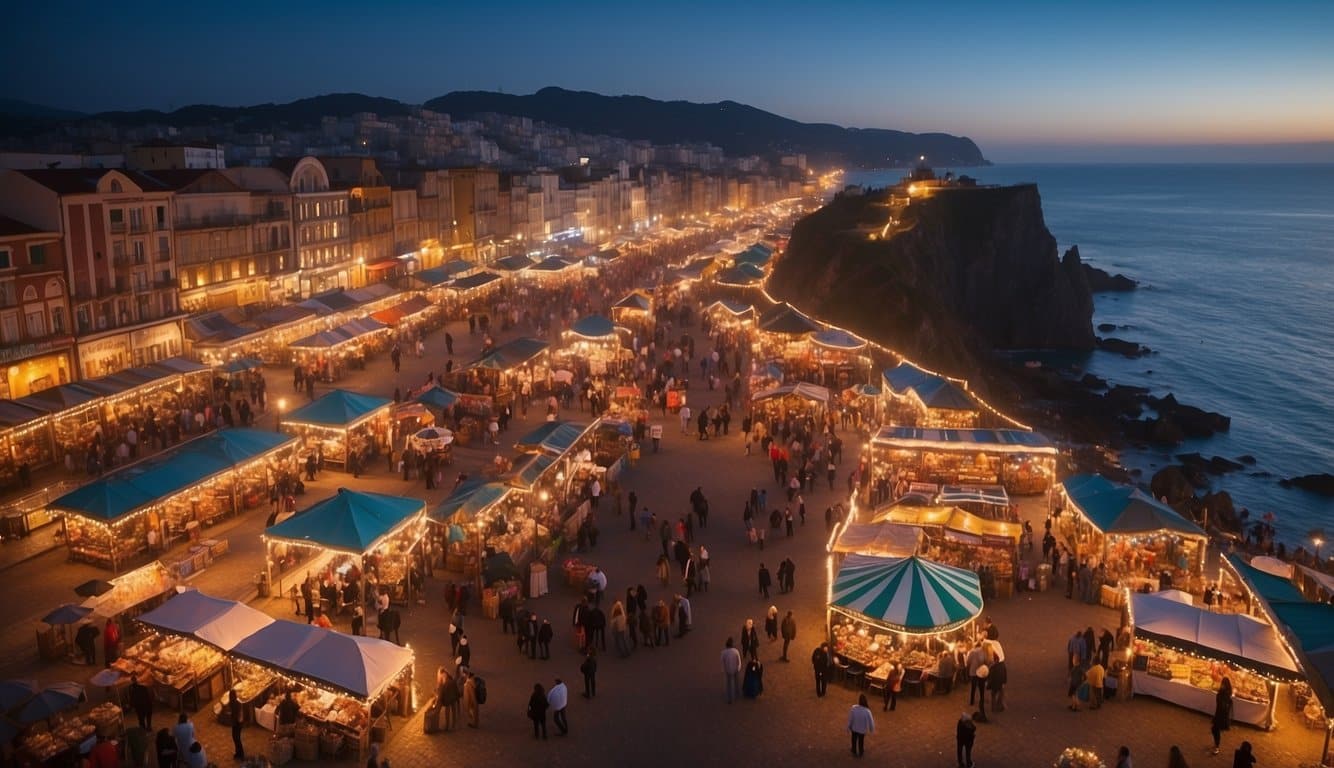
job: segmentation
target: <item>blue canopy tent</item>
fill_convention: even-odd
[[[549,421],[543,423],[519,439],[515,445],[516,450],[525,453],[545,453],[558,457],[571,449],[582,436],[589,432],[593,425],[575,422]]]
[[[494,283],[502,278],[502,276],[492,272],[482,271],[462,277],[456,278],[449,284],[448,288],[456,292],[462,293],[480,288]]]
[[[612,307],[614,313],[617,310],[625,310],[643,312],[648,312],[651,308],[651,298],[646,294],[640,291],[634,291],[617,302]]]
[[[269,615],[240,602],[208,596],[197,590],[189,590],[173,596],[162,605],[138,617],[137,621],[156,630],[191,638],[211,645],[225,652],[231,651],[242,640],[275,621]]]
[[[300,425],[312,425],[348,429],[387,410],[392,403],[392,399],[354,393],[336,388],[312,402],[294,411],[282,419],[284,427],[289,424]]]
[[[541,261],[531,266],[527,271],[529,275],[538,274],[552,274],[562,272],[578,266],[580,262],[568,260],[557,256],[550,256],[545,258]]]
[[[514,469],[507,481],[512,486],[519,489],[529,491],[533,490],[551,468],[558,463],[557,457],[544,453],[540,453],[532,456],[525,462]]]
[[[752,287],[760,284],[765,276],[764,270],[753,264],[741,264],[720,270],[715,274],[714,279],[718,284],[735,287]]]
[[[1170,507],[1135,487],[1079,475],[1067,479],[1061,484],[1067,506],[1077,517],[1077,524],[1085,525],[1102,537],[1102,546],[1097,553],[1105,563],[1111,553],[1114,537],[1162,536],[1177,544],[1177,562],[1156,562],[1157,567],[1178,567],[1195,575],[1202,573],[1207,552],[1208,535],[1195,523],[1186,519]],[[1076,536],[1076,556],[1085,556],[1092,553],[1079,551],[1078,542],[1081,537]],[[1182,559],[1189,562],[1183,566]]]
[[[472,478],[460,485],[444,500],[427,513],[431,522],[442,524],[453,524],[457,522],[456,516],[473,518],[494,504],[504,500],[513,489],[501,482],[484,480],[484,478]]]
[[[811,340],[815,345],[829,349],[849,352],[861,350],[867,346],[868,342],[852,333],[839,329],[828,329],[811,334]]]
[[[411,279],[424,288],[428,289],[443,286],[451,280],[452,276],[444,267],[436,267],[428,269],[420,270],[411,275]]]
[[[512,255],[497,260],[490,265],[493,267],[507,272],[516,273],[529,269],[534,266],[535,262],[531,259],[524,255]]]
[[[385,556],[409,556],[416,547],[422,535],[426,504],[423,500],[339,488],[336,494],[265,530],[262,536],[269,556],[265,559],[271,563],[274,559],[272,550],[278,545],[293,545],[317,549],[326,557],[342,555],[363,556],[379,549],[389,549],[392,540],[392,550],[385,552]]]
[[[523,337],[513,340],[494,349],[469,364],[468,368],[497,371],[507,371],[530,362],[547,350],[548,343],[540,339]]]
[[[762,244],[755,244],[734,256],[733,261],[737,264],[750,264],[760,266],[766,265],[772,257],[773,253],[772,249]]]
[[[413,661],[413,651],[382,639],[350,635],[309,625],[286,621],[276,621],[240,641],[232,651],[236,655],[272,669],[277,672],[307,678],[336,691],[350,694],[365,703],[378,699],[391,684],[400,683],[406,688],[410,683]],[[401,697],[399,714],[405,712],[406,693]]]
[[[433,385],[414,397],[413,401],[418,402],[424,405],[442,412],[451,409],[460,397],[457,393],[437,385]]]
[[[748,303],[737,301],[724,299],[720,299],[712,303],[705,308],[705,312],[711,312],[720,311],[734,318],[740,318],[746,315],[753,315],[755,310],[754,306]]]
[[[956,382],[947,378],[924,370],[907,361],[882,373],[885,397],[911,400],[915,410],[925,411],[929,421],[932,410],[973,412],[980,412],[979,404]],[[954,420],[960,417],[952,416]],[[944,414],[936,417],[943,418]]]
[[[700,256],[693,259],[685,265],[674,270],[673,273],[679,281],[687,282],[699,280],[716,267],[716,259],[712,256]]]
[[[574,322],[567,333],[572,336],[593,340],[616,339],[616,330],[611,320],[601,315],[587,315]]]
[[[154,507],[166,506],[175,497],[295,445],[293,437],[265,430],[230,427],[173,447],[160,455],[124,467],[65,494],[50,503],[49,509],[65,513],[66,540],[73,558],[108,563],[113,570],[118,570],[121,553],[131,541],[130,552],[137,552],[145,546],[142,535],[123,530],[121,526],[137,526],[148,532],[140,513]],[[239,510],[237,494],[243,480],[235,473],[230,479],[231,513]],[[171,514],[163,514],[164,536],[175,528]],[[219,511],[219,516],[229,514],[225,508]]]
[[[824,327],[786,302],[782,302],[767,310],[760,315],[757,324],[759,329],[764,332],[792,336],[800,336],[820,331]]]

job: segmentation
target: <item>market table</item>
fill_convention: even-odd
[[[1136,672],[1132,678],[1132,689],[1134,694],[1152,696],[1204,713],[1212,715],[1215,710],[1216,695],[1214,691],[1196,686],[1184,681],[1162,679],[1142,672]],[[1273,724],[1269,704],[1254,701],[1233,695],[1233,720],[1246,723],[1268,730]]]

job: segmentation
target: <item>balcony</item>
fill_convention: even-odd
[[[120,222],[111,222],[109,226],[110,232],[114,234],[124,234],[127,230],[126,222],[122,221]]]
[[[138,234],[146,233],[149,229],[147,222],[141,221],[131,221],[130,228],[131,233]]]
[[[248,226],[252,223],[253,219],[250,215],[231,214],[227,215],[209,216],[178,220],[175,224],[176,231],[187,231]]]
[[[256,219],[262,222],[286,220],[291,218],[291,213],[287,208],[280,206],[276,206],[268,208],[256,215]]]

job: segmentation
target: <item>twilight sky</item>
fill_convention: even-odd
[[[354,91],[419,102],[455,89],[480,89],[527,93],[547,85],[702,102],[732,99],[804,121],[968,135],[994,160],[1146,160],[1162,145],[1243,145],[1334,141],[1334,2],[986,2],[680,2],[676,3],[424,0],[205,3],[145,1],[117,3],[44,0],[10,8],[11,32],[0,54],[6,76],[0,95],[84,111],[176,107],[199,102],[233,105],[288,100],[335,91]],[[1330,160],[1334,143],[1309,150]],[[1263,158],[1268,150],[1244,149]]]

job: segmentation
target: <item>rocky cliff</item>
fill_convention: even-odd
[[[787,251],[769,281],[769,292],[825,319],[891,346],[919,361],[961,375],[970,375],[993,350],[1032,348],[1087,350],[1094,346],[1092,295],[1076,250],[1059,258],[1055,239],[1046,228],[1036,185],[996,188],[948,188],[912,202],[898,214],[898,223],[887,232],[884,228],[891,215],[886,191],[841,196],[795,225]]]

